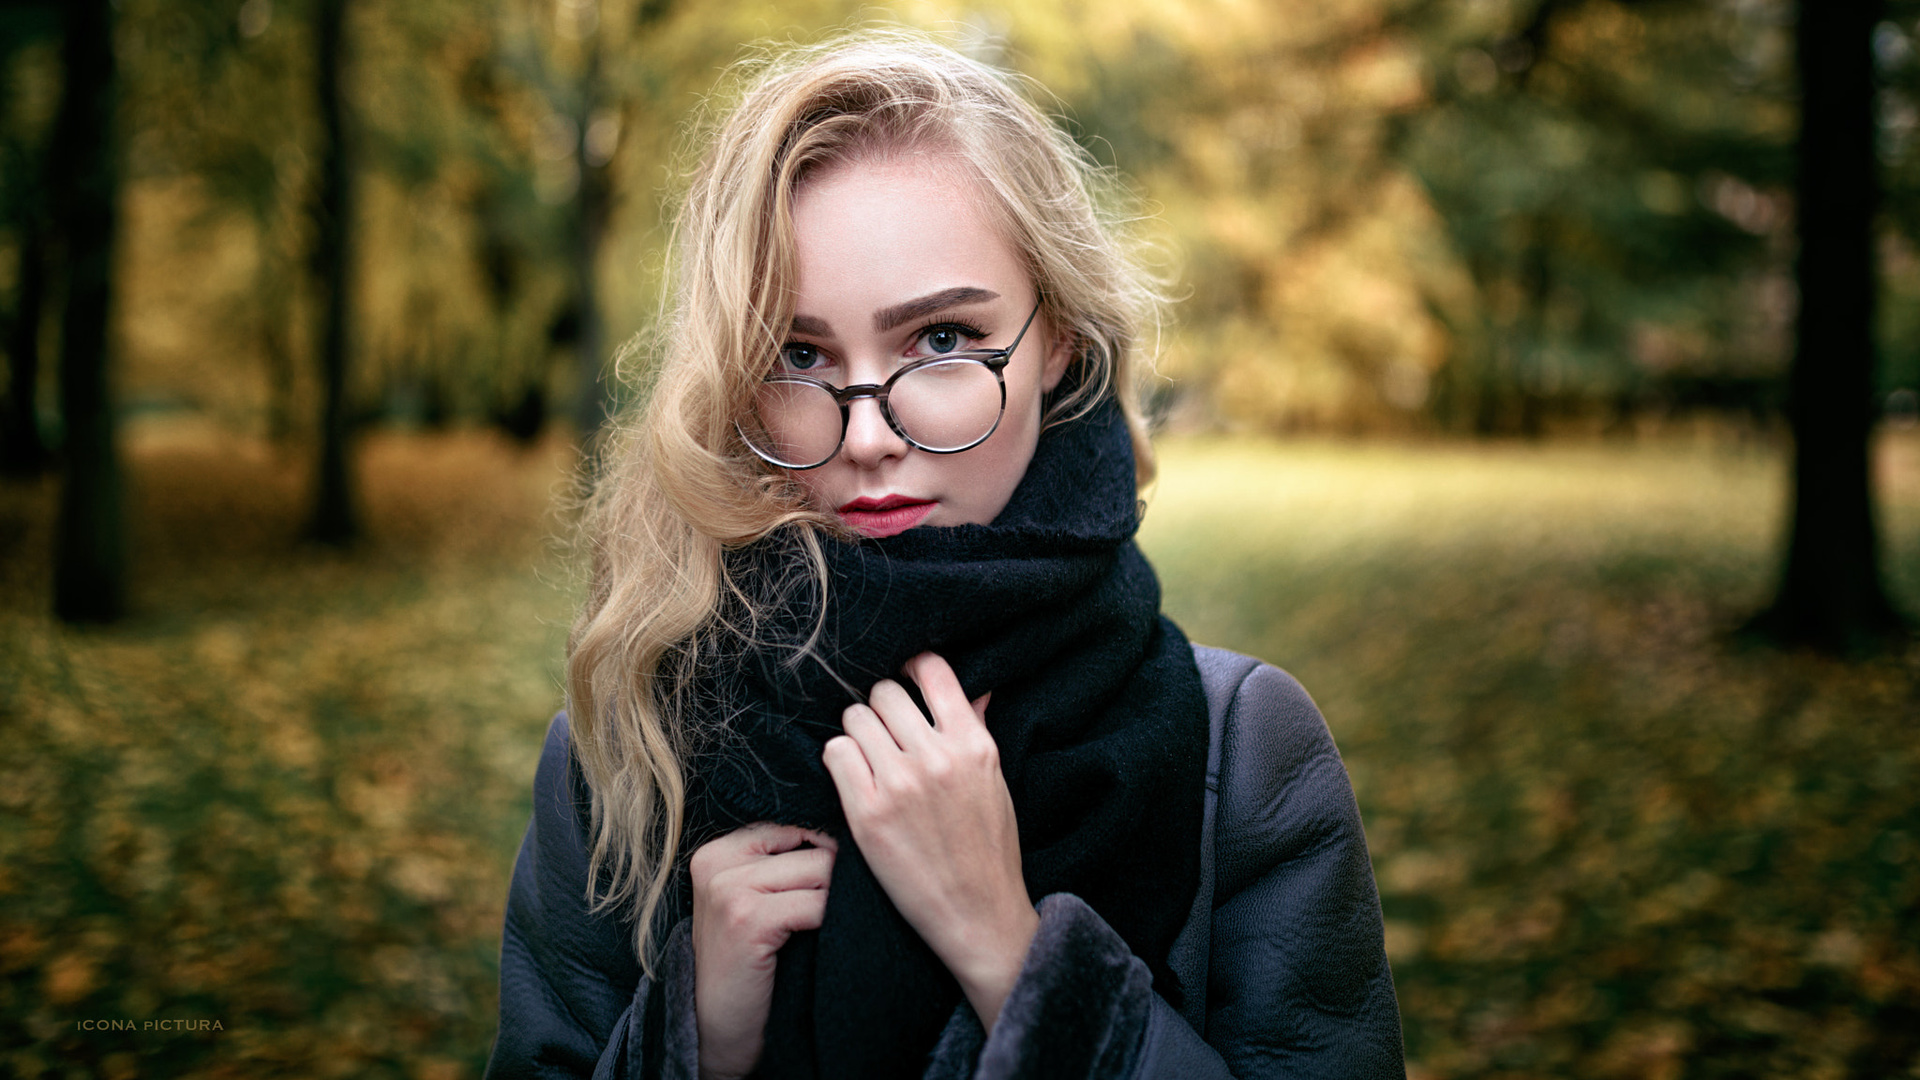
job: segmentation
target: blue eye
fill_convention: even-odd
[[[788,368],[795,371],[807,371],[817,366],[821,361],[819,350],[812,346],[798,343],[785,345],[782,350],[782,360]]]
[[[928,353],[937,355],[962,349],[969,340],[976,340],[983,336],[981,332],[975,328],[959,324],[939,324],[928,328],[921,332],[919,341]]]

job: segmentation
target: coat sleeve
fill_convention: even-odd
[[[698,1072],[693,1000],[693,967],[689,931],[684,920],[667,935],[654,978],[643,977],[634,952],[629,922],[610,912],[591,913],[586,893],[590,821],[585,784],[571,756],[567,718],[563,712],[550,726],[535,780],[531,820],[515,864],[504,923],[500,962],[500,1027],[486,1071],[487,1078],[627,1077],[694,1078]]]
[[[1041,901],[1041,926],[990,1038],[964,1002],[936,1048],[930,1079],[1010,1080],[1029,1077],[1228,1078],[1303,1077],[1362,1080],[1404,1077],[1399,1016],[1383,945],[1381,915],[1359,814],[1343,764],[1319,713],[1298,683],[1275,667],[1249,664],[1228,705],[1217,776],[1213,907],[1209,925],[1203,1022],[1198,1029],[1152,990],[1146,967],[1096,913],[1070,894]]]

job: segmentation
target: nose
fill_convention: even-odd
[[[848,406],[849,412],[845,437],[841,452],[848,462],[860,468],[873,469],[889,459],[901,457],[911,448],[887,422],[877,398],[856,398]]]

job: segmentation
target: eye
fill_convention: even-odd
[[[782,347],[781,354],[782,363],[787,370],[797,372],[806,372],[812,370],[821,364],[823,360],[819,350],[814,346],[798,343],[790,343]]]
[[[985,335],[974,327],[952,323],[943,323],[928,327],[920,332],[919,341],[926,353],[935,355],[963,349],[969,341],[976,341]]]

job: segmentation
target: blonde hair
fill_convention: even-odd
[[[1076,371],[1046,415],[1050,424],[1069,420],[1111,395],[1131,424],[1140,481],[1151,478],[1152,460],[1139,403],[1139,339],[1156,324],[1160,293],[1095,195],[1106,178],[1085,152],[1019,91],[1015,78],[914,34],[866,31],[735,67],[746,89],[708,139],[674,230],[674,287],[641,415],[613,433],[581,529],[591,568],[590,594],[572,629],[566,673],[573,749],[592,795],[589,895],[595,910],[625,909],[635,917],[635,949],[649,972],[653,959],[653,918],[680,856],[686,796],[685,762],[706,737],[691,699],[697,659],[751,635],[757,614],[722,554],[790,525],[806,573],[824,590],[823,534],[847,536],[835,517],[810,504],[799,484],[750,453],[735,429],[792,320],[793,195],[810,174],[866,156],[920,148],[950,153],[970,167],[1012,247],[1023,256],[1054,333],[1071,335]]]

